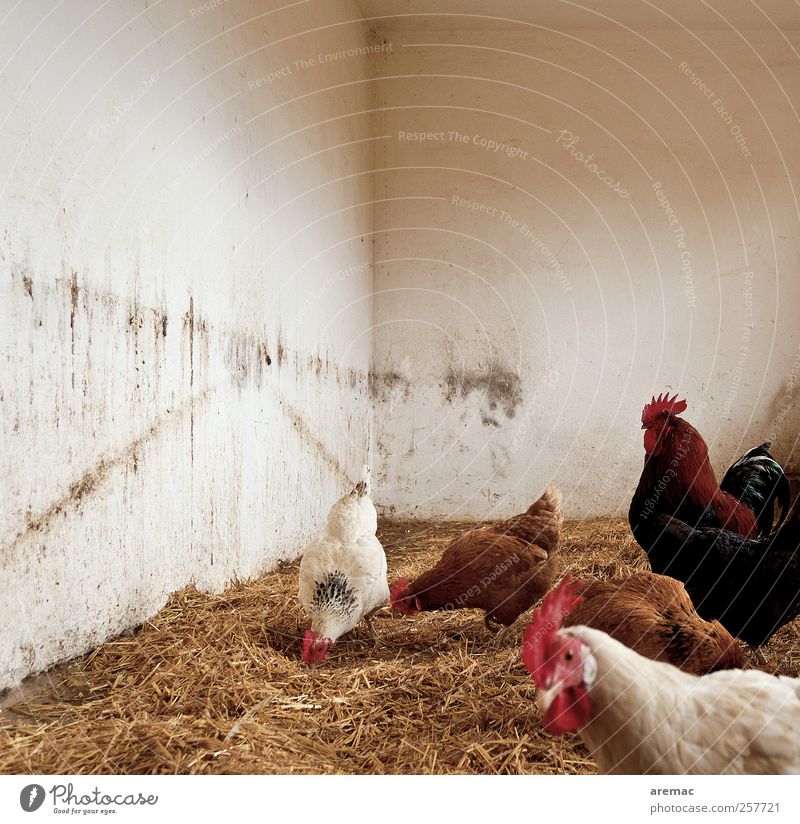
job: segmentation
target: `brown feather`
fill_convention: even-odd
[[[730,530],[747,537],[756,537],[758,533],[755,515],[747,506],[720,488],[709,458],[708,448],[701,434],[689,423],[682,418],[669,416],[659,433],[659,452],[646,458],[635,497],[653,499],[659,511],[674,514],[693,525],[696,520],[684,516],[680,512],[688,506],[699,516],[710,506],[716,519],[716,526]]]
[[[626,579],[602,581],[581,581],[579,592],[586,599],[566,618],[565,625],[585,625],[601,630],[647,658],[670,663],[690,673],[700,675],[719,669],[740,668],[743,664],[742,652],[733,637],[718,621],[705,621],[697,613],[682,583],[670,577],[644,572]]]
[[[559,570],[557,556],[563,521],[561,493],[551,487],[526,512],[499,523],[474,529],[459,537],[447,547],[438,563],[409,584],[403,597],[417,597],[423,610],[474,608],[485,610],[487,618],[508,626],[542,597],[553,583]]]

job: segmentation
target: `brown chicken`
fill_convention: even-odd
[[[582,625],[601,630],[647,658],[669,663],[689,673],[701,675],[717,670],[739,668],[744,665],[741,650],[729,632],[717,621],[705,621],[697,613],[682,583],[670,577],[644,572],[626,579],[579,581],[576,590],[584,599],[569,615],[565,621],[566,626]]]
[[[424,611],[476,608],[484,610],[487,629],[491,622],[509,626],[547,592],[558,572],[557,554],[563,521],[561,492],[551,486],[526,512],[499,523],[474,529],[457,538],[445,551],[437,564],[410,583],[401,578],[391,587],[391,603],[396,614],[411,615]]]

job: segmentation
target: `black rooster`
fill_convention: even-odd
[[[772,442],[766,442],[750,450],[727,470],[720,484],[721,489],[737,498],[754,512],[758,529],[761,535],[765,536],[771,533],[775,517],[775,503],[777,502],[780,513],[778,527],[785,519],[789,506],[791,497],[790,484],[781,466],[768,451]]]
[[[653,572],[671,576],[683,582],[699,613],[706,620],[718,620],[733,634],[753,646],[763,645],[781,627],[800,614],[800,505],[770,537],[746,538],[727,530],[708,527],[694,528],[666,514],[658,513],[631,522],[636,540],[646,550]]]

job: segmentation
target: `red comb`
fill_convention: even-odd
[[[311,629],[307,629],[304,634],[303,651],[303,657],[306,662],[309,662],[310,651],[315,639],[315,633]]]
[[[402,598],[408,586],[408,580],[402,577],[396,580],[390,589],[390,603],[394,606],[398,600]]]
[[[533,622],[525,629],[522,652],[523,662],[536,680],[548,658],[547,652],[548,640],[554,637],[560,628],[564,617],[585,599],[577,593],[579,585],[573,582],[569,573],[554,590],[547,594],[541,606],[534,614]]]
[[[666,411],[670,414],[678,414],[686,410],[687,404],[685,400],[677,400],[677,392],[671,399],[667,393],[659,394],[658,398],[652,397],[651,402],[643,407],[641,420],[643,425],[652,425],[655,421],[658,415]]]

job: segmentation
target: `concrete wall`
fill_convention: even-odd
[[[190,582],[213,589],[297,555],[376,441],[377,499],[389,513],[427,517],[480,517],[518,512],[552,479],[563,487],[573,516],[624,511],[642,460],[638,415],[648,395],[669,388],[689,396],[689,418],[704,431],[720,470],[746,447],[771,437],[778,456],[796,469],[797,393],[800,382],[797,177],[800,44],[794,3],[774,0],[766,11],[746,2],[731,4],[727,19],[690,0],[658,7],[613,0],[594,12],[552,1],[504,0],[488,10],[478,0],[333,0],[285,5],[272,0],[105,4],[66,2],[16,4],[0,26],[0,130],[0,258],[1,552],[0,688],[152,616],[172,591]]]
[[[86,4],[72,1],[17,4],[0,26],[2,151],[0,158],[0,365],[1,438],[0,559],[0,688],[152,616],[172,591],[190,582],[209,588],[261,572],[280,558],[296,556],[363,461],[372,435],[368,379],[371,344],[371,143],[368,89],[368,30],[351,1],[316,3],[311,24],[307,7],[262,1]]]
[[[453,518],[508,515],[526,506],[550,480],[562,485],[571,516],[625,512],[644,456],[638,415],[649,396],[669,388],[689,398],[688,418],[702,430],[719,471],[748,448],[771,437],[776,456],[797,468],[800,278],[798,186],[800,65],[796,14],[780,3],[771,4],[772,20],[750,4],[733,4],[733,27],[707,7],[682,2],[658,9],[615,2],[595,13],[551,4],[502,3],[498,6],[412,1],[378,23],[391,48],[375,58],[376,137],[375,374],[373,379],[383,500],[398,515]],[[390,15],[398,4],[364,1],[366,13]]]

